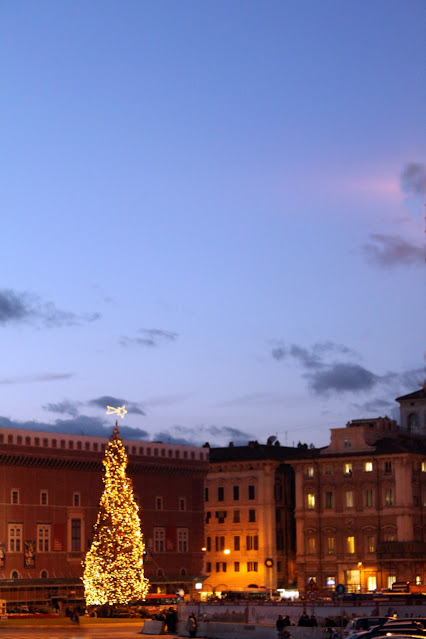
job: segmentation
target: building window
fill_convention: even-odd
[[[422,461],[421,464],[421,470],[422,472],[426,472],[426,461]]]
[[[205,501],[208,502],[209,500],[209,489],[207,486],[205,489]]]
[[[308,493],[307,496],[307,508],[310,509],[314,509],[315,507],[315,495],[312,493]]]
[[[206,562],[206,571],[207,573],[211,573],[211,562]]]
[[[352,463],[345,463],[344,466],[344,475],[347,476],[352,476],[352,470],[353,472]]]
[[[327,540],[327,553],[330,554],[334,554],[335,552],[335,537],[328,537]]]
[[[186,509],[186,499],[184,497],[180,497],[182,498],[179,498],[179,510],[181,511],[185,511]]]
[[[47,579],[48,577],[48,572],[46,570],[42,570],[40,574],[40,578],[43,579]]]
[[[256,521],[256,512],[254,509],[250,509],[248,515],[248,521],[252,523]]]
[[[364,465],[364,471],[367,472],[372,472],[373,470],[373,463],[370,461],[366,461]]]
[[[225,537],[223,536],[216,536],[215,539],[215,550],[218,551],[223,551],[225,548]]]
[[[15,570],[13,570],[11,574],[11,579],[17,579],[21,578],[19,572]]]
[[[206,551],[209,552],[211,551],[211,538],[209,535],[206,539]]]
[[[224,501],[224,488],[225,487],[222,486],[218,487],[218,501]]]
[[[163,527],[154,527],[153,531],[154,539],[154,552],[156,553],[160,553],[165,551],[165,528]]]
[[[41,553],[46,552],[50,552],[51,538],[51,525],[37,525],[37,550]]]
[[[367,536],[367,551],[368,553],[372,553],[376,552],[375,537],[371,535],[369,536]]]
[[[254,500],[255,498],[255,486],[253,485],[249,485],[248,488],[248,499],[250,500]]]
[[[396,581],[396,576],[394,575],[388,575],[387,580],[387,588],[390,589],[392,588],[393,583],[397,582]]]
[[[227,515],[227,511],[216,511],[216,518],[218,519],[218,523],[220,524],[224,524]]]
[[[356,553],[355,552],[355,540],[354,536],[348,536],[346,540],[347,542],[347,553],[352,554]]]
[[[388,533],[384,535],[384,541],[387,542],[394,542],[395,540],[395,535],[392,533]]]
[[[247,535],[246,538],[246,549],[247,551],[252,550],[258,550],[258,535]]]
[[[374,506],[373,491],[372,489],[367,489],[365,492],[365,503],[366,507],[372,507]]]
[[[392,462],[390,461],[386,461],[384,466],[384,470],[385,474],[391,474],[392,472]]]
[[[76,518],[71,520],[71,552],[81,552],[81,519]]]
[[[278,573],[282,572],[282,563],[281,561],[277,561],[277,571]]]
[[[73,498],[72,502],[74,507],[80,507],[81,501],[79,492],[74,492],[73,494]]]
[[[277,529],[276,532],[276,550],[283,550],[284,548],[284,538],[283,531],[279,529]]]
[[[308,478],[313,478],[314,476],[314,466],[308,466],[307,468],[307,472],[306,474]]]
[[[234,510],[233,513],[233,523],[240,523],[240,511],[238,510]]]
[[[307,542],[307,550],[308,554],[315,554],[316,552],[316,541],[315,537],[308,537]]]
[[[155,499],[155,506],[156,510],[163,510],[163,499],[161,496],[157,496]]]
[[[374,591],[376,591],[377,587],[377,582],[376,575],[369,575],[368,577],[367,584],[367,588],[369,592]]]
[[[22,552],[22,528],[23,528],[22,524],[8,524],[8,546],[9,552]]]
[[[392,506],[393,504],[393,490],[391,489],[386,489],[385,492],[385,505],[388,506]]]
[[[240,572],[240,562],[234,562],[234,572]]]
[[[240,536],[234,536],[234,551],[239,551],[240,549]]]
[[[247,562],[247,572],[258,572],[258,562]]]
[[[216,572],[226,572],[227,570],[227,566],[226,562],[216,562]]]
[[[334,496],[333,492],[327,491],[325,495],[325,508],[329,509],[334,508]]]
[[[41,492],[40,490],[40,505],[48,505],[48,493],[46,490],[42,490]]]
[[[211,516],[211,511],[207,511],[206,514],[206,518],[205,523],[208,524],[209,524]]]
[[[188,539],[188,528],[177,528],[177,538],[178,552],[188,552],[188,546],[189,548]]]
[[[344,442],[344,447],[347,448],[351,448],[351,440],[349,439],[345,439]]]
[[[233,488],[233,500],[238,501],[239,499],[239,487],[238,485],[234,485]]]
[[[352,508],[354,504],[353,501],[353,491],[345,491],[345,507],[350,508]]]
[[[419,418],[417,414],[416,413],[412,413],[408,415],[407,423],[408,425],[408,429],[411,434],[417,434],[419,431]]]
[[[12,489],[11,492],[11,504],[17,505],[18,503],[19,505],[19,490],[17,489]]]
[[[422,583],[421,575],[416,575],[415,580],[415,584],[417,585],[421,585]]]
[[[327,475],[331,475],[332,473],[332,465],[328,464],[325,467],[325,474]]]

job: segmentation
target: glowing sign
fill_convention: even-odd
[[[125,410],[125,405],[123,405],[123,406],[115,408],[116,407],[107,406],[107,410],[108,409],[106,414],[116,414],[118,418],[119,417],[120,417],[124,418],[124,416],[127,412],[126,408]]]

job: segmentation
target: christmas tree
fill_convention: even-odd
[[[103,462],[104,466],[104,490],[100,500],[99,510],[92,543],[83,563],[84,569],[83,580],[87,605],[120,604],[144,598],[148,587],[148,581],[144,578],[143,561],[144,546],[137,506],[134,498],[131,480],[126,476],[127,455],[119,434],[117,421],[115,430],[106,450]]]

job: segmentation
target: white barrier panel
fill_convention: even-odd
[[[164,621],[150,619],[146,619],[142,632],[142,634],[156,635],[165,634],[165,625]]]

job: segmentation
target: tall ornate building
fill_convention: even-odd
[[[296,502],[295,514],[297,535],[297,579],[299,591],[303,592],[311,579],[315,580],[321,592],[334,591],[336,583],[344,584],[349,592],[364,592],[389,588],[394,581],[409,581],[414,584],[426,584],[426,439],[423,427],[425,416],[425,394],[422,390],[397,399],[401,406],[401,429],[389,418],[355,420],[347,424],[346,428],[332,429],[330,445],[320,450],[310,451],[304,459],[291,462],[295,470]]]
[[[295,579],[294,472],[288,461],[303,453],[300,449],[283,447],[277,442],[266,445],[253,441],[247,446],[220,448],[210,448],[210,468],[205,485],[206,549],[206,578],[203,588],[205,592],[221,592],[226,590],[262,587],[270,590],[295,584]]]
[[[70,602],[82,599],[82,561],[90,545],[102,487],[103,457],[108,440],[100,438],[7,429],[0,429],[0,597],[10,602],[44,602],[49,599]],[[164,444],[155,442],[124,441],[129,461],[127,471],[133,483],[134,493],[140,507],[142,530],[146,544],[145,575],[150,581],[152,591],[175,592],[180,589],[192,594],[196,581],[202,580],[204,565],[203,481],[208,469],[209,451],[204,448]]]

